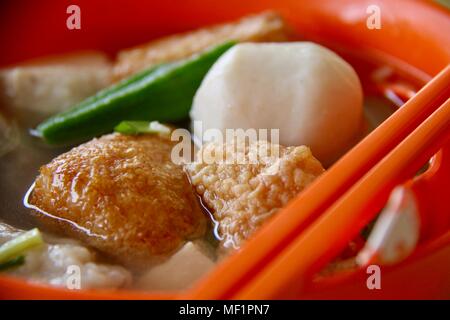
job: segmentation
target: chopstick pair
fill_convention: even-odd
[[[357,236],[363,226],[370,222],[384,205],[391,191],[395,186],[413,175],[446,143],[450,142],[450,100],[447,94],[447,100],[427,119],[421,124],[404,140],[331,206],[325,211],[323,215],[312,224],[290,244],[278,258],[267,265],[265,269],[239,292],[236,298],[268,298],[281,297],[287,292],[301,293],[312,276],[339,254],[351,240]],[[298,280],[293,289],[293,278]]]
[[[329,169],[309,187],[276,215],[271,221],[261,228],[239,252],[227,259],[216,268],[211,275],[199,283],[189,297],[196,298],[212,297],[217,298],[227,298],[234,297],[241,288],[243,283],[251,283],[260,272],[265,272],[271,269],[263,269],[274,263],[273,261],[280,253],[289,254],[288,245],[293,241],[327,209],[343,195],[355,183],[403,140],[441,105],[447,99],[450,92],[450,65],[432,80],[411,99]],[[290,273],[281,271],[279,279],[269,281],[283,283],[293,278],[284,277]],[[267,297],[271,295],[268,290],[264,295],[264,290],[257,292],[253,291],[256,297]],[[333,233],[333,228],[325,232],[324,237]],[[210,283],[219,276],[223,281]],[[252,297],[244,292],[242,296]]]

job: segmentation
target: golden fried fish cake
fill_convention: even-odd
[[[197,198],[182,167],[173,163],[169,157],[173,144],[168,139],[154,135],[128,136],[117,134],[110,134],[83,144],[56,158],[48,164],[40,168],[40,173],[35,182],[35,187],[27,202],[54,216],[39,214],[43,221],[71,236],[79,237],[93,247],[126,264],[135,264],[154,260],[175,250],[186,240],[202,236],[206,228],[206,218],[198,204]]]
[[[132,74],[159,63],[168,62],[189,57],[193,54],[204,50],[211,46],[217,45],[226,41],[231,40],[242,42],[263,42],[286,41],[290,38],[291,34],[290,29],[281,16],[274,12],[264,12],[260,14],[248,16],[233,22],[200,29],[185,33],[173,35],[154,40],[145,44],[119,52],[117,61],[114,67],[113,72],[115,80],[119,80]]]
[[[198,152],[196,161],[186,165],[186,169],[196,190],[201,196],[204,203],[208,206],[219,225],[218,229],[222,248],[226,250],[238,248],[270,217],[286,204],[324,171],[323,167],[306,146],[286,147],[264,141],[257,141],[249,143],[238,143],[235,141],[223,144],[217,142],[207,144]]]

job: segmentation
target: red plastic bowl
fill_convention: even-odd
[[[199,0],[169,1],[119,0],[113,1],[71,0],[43,1],[3,1],[0,10],[2,49],[0,64],[7,65],[43,55],[63,53],[83,49],[99,49],[113,55],[117,50],[147,41],[156,37],[234,19],[250,13],[271,9],[279,11],[302,37],[325,44],[343,52],[348,51],[380,64],[388,65],[413,82],[422,85],[450,62],[450,20],[448,12],[433,2],[406,0],[391,1],[387,0],[327,0],[319,1],[297,0],[239,0],[217,1]],[[288,212],[281,211],[242,251],[226,260],[190,291],[175,293],[152,293],[117,291],[72,291],[28,283],[24,280],[0,277],[0,298],[71,299],[138,299],[185,298],[230,298],[239,294],[239,289],[273,259],[294,236],[283,233],[285,228],[296,221],[290,221]],[[414,262],[407,261],[390,271],[386,279],[398,287],[412,277],[419,279],[438,265],[450,270],[450,237],[447,235],[431,243],[425,252],[417,253]],[[358,280],[362,275],[355,274],[345,279],[332,279],[303,297],[325,298],[334,297],[340,292],[349,297],[359,297]],[[67,7],[75,3],[81,7],[81,30],[70,30],[66,29]],[[372,31],[365,26],[368,15],[366,10],[369,5],[377,5],[381,8],[382,29]],[[424,279],[420,284],[425,288],[422,292],[423,297],[442,297],[442,292],[437,292],[434,287],[428,290]],[[409,297],[396,293],[385,297]],[[450,282],[450,275],[448,271],[444,280]],[[270,228],[276,225],[280,227],[271,233]]]

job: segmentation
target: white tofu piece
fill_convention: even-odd
[[[166,261],[159,265],[153,267],[144,273],[136,283],[136,287],[140,289],[153,290],[180,290],[188,288],[213,268],[215,263],[205,246],[197,242],[187,242],[182,248]]]
[[[111,83],[111,64],[107,57],[100,53],[90,52],[42,59],[30,62],[0,70],[0,103],[11,111],[19,118],[29,124],[35,124],[49,116],[68,108],[99,91]],[[31,117],[33,123],[28,123]]]

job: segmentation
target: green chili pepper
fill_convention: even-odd
[[[200,85],[202,80],[215,61],[235,43],[227,42],[202,53],[195,55],[188,59],[172,63],[159,65],[132,77],[89,98],[70,109],[46,120],[37,127],[36,131],[48,144],[62,145],[82,141],[112,131],[115,126],[123,120],[140,121],[149,121],[174,122],[179,121],[187,117],[196,91]]]

